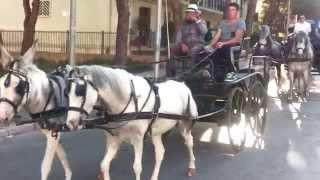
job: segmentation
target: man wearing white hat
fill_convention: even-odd
[[[178,31],[177,31],[175,43],[174,47],[171,49],[172,53],[173,56],[186,55],[190,55],[193,61],[194,60],[195,60],[200,51],[202,50],[205,45],[204,37],[207,32],[207,28],[206,23],[205,21],[201,19],[201,12],[196,4],[189,4],[186,10],[185,11],[185,18],[184,22]],[[175,66],[172,61],[171,62],[167,68],[167,72],[169,76],[175,76]]]

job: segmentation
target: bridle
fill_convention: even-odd
[[[257,42],[259,48],[261,48],[263,45],[266,49],[270,40],[271,33],[270,30],[266,29],[264,29],[264,31],[265,33],[263,37],[260,37],[263,35],[259,34],[259,38],[258,43]],[[263,39],[263,43],[262,44],[261,39]]]
[[[18,108],[21,104],[24,97],[28,98],[29,94],[30,86],[30,84],[27,77],[27,74],[23,72],[19,71],[13,69],[14,65],[17,61],[13,61],[10,65],[8,74],[4,82],[4,87],[6,88],[10,86],[12,76],[15,76],[20,79],[19,83],[18,84],[15,88],[15,90],[16,94],[20,96],[20,99],[16,102],[5,97],[1,97],[0,99],[0,103],[3,102],[5,102],[9,104],[14,109],[14,113],[16,114],[18,110]]]
[[[297,41],[298,42],[296,38],[294,42],[295,42],[296,51],[303,50],[301,51],[305,51],[307,48],[307,39],[304,38],[304,42],[305,46],[304,48],[300,47],[297,47],[297,43],[298,45]]]
[[[76,84],[75,91],[75,95],[82,98],[82,101],[80,107],[73,106],[69,106],[68,109],[68,111],[73,111],[78,112],[81,114],[85,114],[88,118],[89,114],[84,108],[85,102],[86,104],[87,96],[86,98],[88,86],[89,85],[97,91],[99,90],[94,86],[92,82],[88,80],[83,77],[79,78],[76,78],[78,79],[73,78],[69,78],[67,84],[68,82],[67,88],[67,92],[70,92],[71,88],[71,84],[74,83]],[[75,81],[79,81],[80,79],[83,83],[84,84],[80,84]]]

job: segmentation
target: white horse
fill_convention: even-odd
[[[191,133],[191,129],[194,119],[198,117],[197,107],[189,89],[184,83],[173,81],[168,81],[156,84],[159,94],[161,102],[159,113],[182,115],[187,117],[183,120],[179,120],[157,117],[151,125],[151,119],[138,119],[130,121],[118,128],[113,130],[113,134],[106,133],[106,153],[104,158],[101,163],[101,170],[100,174],[104,180],[110,180],[110,163],[115,156],[122,142],[126,142],[132,144],[134,148],[135,156],[133,167],[136,176],[136,180],[140,180],[142,169],[143,142],[145,134],[147,133],[150,125],[150,133],[155,151],[155,165],[151,180],[157,180],[165,151],[162,140],[162,135],[176,126],[178,127],[187,147],[189,151],[189,164],[187,172],[188,176],[194,176],[196,167],[193,149],[193,137]],[[118,69],[114,69],[98,66],[81,66],[75,67],[73,75],[74,79],[70,81],[69,88],[69,106],[70,110],[67,116],[67,125],[72,131],[81,128],[81,122],[93,108],[99,98],[106,109],[107,113],[111,115],[125,113],[140,112],[153,112],[156,103],[155,92],[144,78],[133,75],[123,70]],[[83,76],[86,78],[78,78]],[[133,100],[136,96],[137,100]]]
[[[308,89],[311,79],[311,66],[313,61],[314,55],[313,48],[310,40],[308,35],[304,32],[303,33],[302,31],[297,33],[293,39],[293,43],[288,56],[288,76],[290,81],[289,100],[291,101],[293,97],[293,88],[296,80],[298,86],[296,90],[303,99],[307,95]]]
[[[2,57],[1,63],[4,69],[10,68],[10,71],[0,79],[0,86],[1,90],[0,95],[0,121],[8,121],[12,120],[15,114],[23,108],[27,110],[29,113],[33,114],[41,112],[45,110],[51,110],[57,107],[52,96],[49,100],[50,94],[50,87],[49,80],[46,73],[36,67],[33,63],[35,52],[35,44],[22,56],[16,60],[12,57],[4,47],[0,45]],[[65,180],[71,180],[72,173],[63,147],[59,141],[60,135],[58,134],[57,138],[53,137],[50,130],[41,129],[47,139],[47,143],[45,153],[41,167],[41,180],[47,180],[51,169],[53,160],[56,153],[65,171]],[[61,120],[58,118],[50,119],[51,120]],[[56,83],[54,88],[58,88]]]

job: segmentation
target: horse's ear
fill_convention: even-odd
[[[36,45],[37,47],[38,40],[35,40],[33,44],[26,52],[23,56],[22,61],[25,64],[33,64],[35,54],[36,50]]]
[[[7,70],[12,62],[14,61],[14,59],[4,47],[2,43],[0,43],[1,53],[1,62],[3,69]]]

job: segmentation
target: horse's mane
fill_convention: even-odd
[[[82,65],[84,66],[79,66],[76,68],[80,76],[83,75],[88,75],[93,84],[98,88],[102,88],[106,86],[106,85],[110,85],[112,89],[113,88],[117,88],[119,89],[124,85],[121,83],[127,83],[129,84],[130,79],[135,78],[136,76],[124,70],[120,69],[115,69],[107,67],[105,67],[97,65]]]

